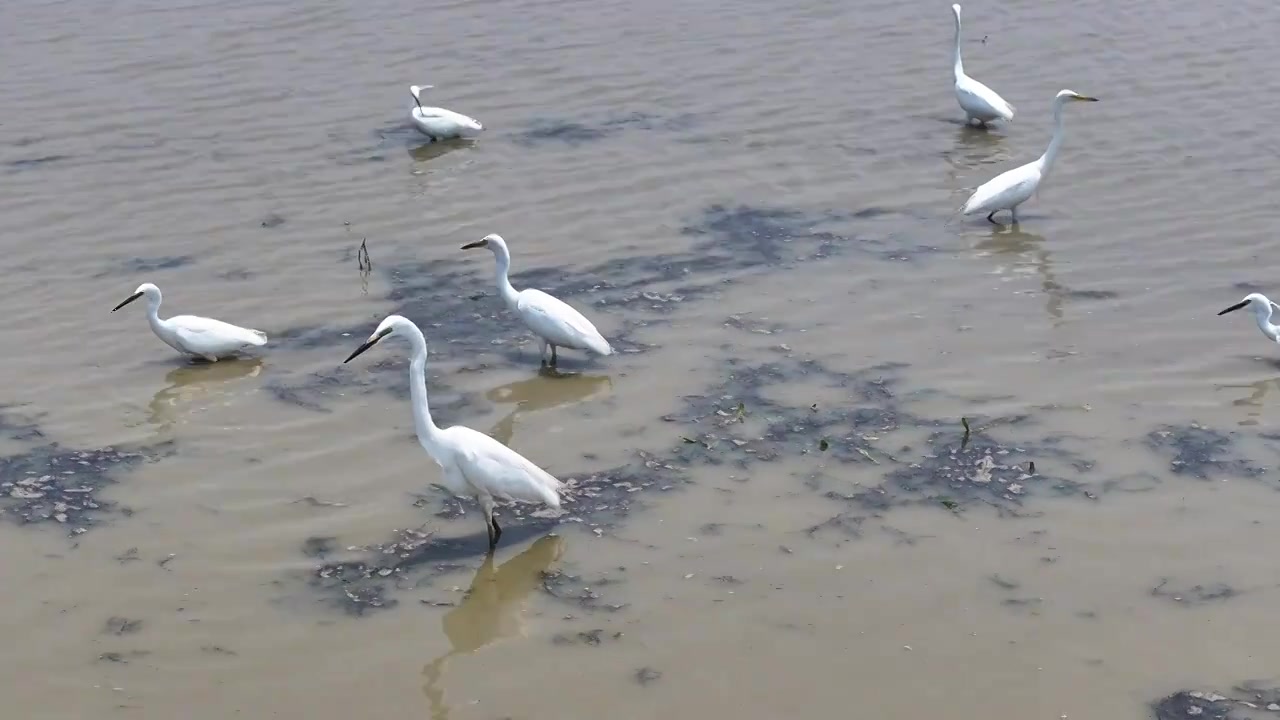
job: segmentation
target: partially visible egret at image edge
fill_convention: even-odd
[[[397,335],[408,339],[412,356],[409,372],[412,411],[416,433],[420,444],[443,470],[442,487],[457,496],[473,496],[479,502],[485,517],[490,552],[496,547],[502,531],[494,515],[495,499],[540,503],[555,509],[560,509],[563,483],[515,451],[489,436],[465,426],[438,427],[431,416],[426,386],[427,341],[415,323],[399,315],[390,315],[381,322],[373,334],[343,362],[349,362],[387,337]]]
[[[412,85],[410,90],[416,106],[410,110],[410,118],[416,128],[422,133],[435,140],[444,140],[464,137],[483,130],[483,125],[478,121],[468,116],[444,108],[421,105],[421,91],[434,87],[430,85]]]
[[[994,213],[1003,210],[1010,210],[1013,223],[1018,223],[1017,207],[1032,197],[1036,192],[1052,167],[1060,150],[1064,136],[1064,126],[1062,112],[1065,103],[1071,101],[1097,102],[1097,98],[1085,96],[1064,88],[1055,97],[1053,104],[1054,132],[1046,151],[1036,160],[1001,174],[977,188],[962,208],[962,214],[987,213],[987,219],[995,224]]]
[[[976,120],[980,125],[999,119],[1011,122],[1017,110],[996,92],[981,82],[965,74],[961,57],[961,6],[953,3],[952,8],[955,20],[954,60],[953,64],[955,93],[960,106],[967,113],[967,122],[971,123]]]
[[[142,283],[132,295],[113,308],[113,313],[143,296],[147,302],[147,315],[150,326],[156,336],[177,351],[213,362],[253,347],[264,346],[268,340],[267,335],[259,330],[244,328],[214,319],[189,315],[174,316],[167,319],[159,319],[158,312],[163,298],[158,287],[150,283]]]
[[[585,350],[605,357],[613,353],[612,347],[588,319],[566,303],[540,290],[535,289],[515,290],[511,284],[508,275],[511,262],[510,253],[504,239],[500,235],[490,234],[480,240],[463,245],[462,250],[486,247],[494,254],[496,261],[496,280],[498,292],[507,305],[540,340],[542,364],[547,364],[546,356],[547,346],[551,349],[550,366],[554,367],[557,362],[557,347]]]
[[[1262,333],[1270,340],[1274,342],[1280,342],[1280,328],[1270,322],[1274,311],[1280,308],[1275,302],[1270,301],[1268,297],[1259,293],[1251,293],[1239,302],[1218,312],[1219,316],[1247,307],[1251,308],[1258,326]]]

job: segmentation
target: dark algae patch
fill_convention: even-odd
[[[1047,468],[1065,468],[1074,473],[1088,472],[1093,463],[1064,448],[1065,438],[1035,438],[1036,423],[1029,417],[971,418],[970,438],[962,445],[963,429],[957,421],[922,417],[907,410],[904,403],[925,393],[901,393],[903,364],[886,364],[851,373],[835,371],[819,362],[788,357],[758,365],[730,359],[723,364],[724,376],[704,392],[683,398],[683,409],[661,419],[677,426],[672,443],[660,451],[637,451],[632,462],[585,476],[560,473],[570,486],[559,519],[545,509],[522,515],[523,506],[507,506],[498,511],[504,527],[503,543],[514,544],[555,527],[579,526],[596,535],[612,535],[649,493],[680,490],[700,468],[726,468],[737,482],[752,482],[754,470],[788,460],[797,489],[806,486],[845,507],[833,517],[808,529],[807,536],[861,537],[866,519],[902,505],[924,504],[948,513],[983,504],[1014,515],[1030,499],[1082,494],[1078,482],[1056,475]],[[303,552],[321,560],[310,581],[329,600],[357,615],[395,605],[395,592],[420,588],[486,551],[485,538],[479,527],[465,538],[442,538],[424,528],[399,532],[384,544],[351,550],[358,557],[329,561],[330,541],[312,539]],[[438,517],[478,516],[474,501],[449,498],[433,491],[415,504],[439,507]],[[589,611],[622,607],[597,597],[603,581],[583,585],[590,590],[552,594]],[[850,488],[845,467],[872,472],[882,485]],[[815,397],[794,393],[795,403],[777,399],[780,389],[815,387]],[[1003,440],[1001,435],[1014,430],[1033,439],[1016,443]],[[903,442],[918,437],[926,430],[923,442]],[[819,438],[826,439],[827,450],[819,450]]]
[[[116,481],[116,476],[143,461],[155,458],[168,449],[168,444],[139,451],[129,451],[111,447],[79,450],[64,448],[54,441],[31,447],[30,442],[45,440],[45,434],[30,420],[14,414],[9,407],[0,406],[0,436],[24,446],[20,451],[0,457],[0,519],[25,524],[49,523],[65,525],[70,535],[81,535],[113,512],[129,514],[129,510],[102,498],[99,493]]]
[[[1261,720],[1280,714],[1280,688],[1256,681],[1246,681],[1233,688],[1225,694],[1206,690],[1182,690],[1153,702],[1151,706],[1156,720]]]
[[[1169,469],[1174,475],[1188,476],[1203,480],[1224,476],[1239,477],[1256,477],[1266,473],[1266,468],[1258,466],[1238,452],[1235,446],[1236,436],[1193,423],[1189,425],[1163,425],[1147,435],[1147,445],[1161,455],[1169,458]]]

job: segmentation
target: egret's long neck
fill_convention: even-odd
[[[957,80],[962,77],[964,73],[961,55],[961,22],[960,17],[956,14],[955,19],[954,57],[954,75]]]
[[[409,373],[412,409],[416,433],[422,446],[434,455],[439,443],[440,429],[434,422],[430,412],[426,384],[427,345],[424,336],[414,327],[412,332],[408,333],[412,350],[412,357]]]
[[[518,294],[511,284],[508,277],[511,260],[509,251],[504,244],[495,244],[493,248],[496,261],[496,282],[499,293],[510,309],[515,311]]]
[[[1259,327],[1263,334],[1273,341],[1280,342],[1280,328],[1278,328],[1270,322],[1273,312],[1271,304],[1264,305],[1259,305],[1254,308],[1255,318]]]
[[[1054,104],[1053,112],[1054,126],[1052,138],[1045,152],[1039,159],[1042,174],[1047,174],[1055,161],[1064,138],[1064,131],[1063,108],[1065,104],[1065,98],[1056,98]]]
[[[161,295],[157,292],[155,295],[146,295],[148,321],[154,332],[160,333],[162,330],[166,330],[168,326],[167,323],[159,318],[158,312],[162,299]]]

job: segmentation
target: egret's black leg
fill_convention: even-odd
[[[988,221],[994,224],[1000,224],[995,220],[993,216],[994,216],[995,211],[990,212],[987,217]]]
[[[551,359],[550,366],[555,367],[557,363],[557,348],[553,343],[551,346]]]
[[[492,525],[492,538],[491,549],[496,546],[500,539],[502,532],[502,530],[497,521],[495,516],[491,519]]]

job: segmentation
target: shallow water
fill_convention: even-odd
[[[344,3],[117,4],[96,10],[40,0],[0,7],[1,60],[0,186],[5,212],[0,419],[1,481],[56,477],[58,498],[92,497],[72,511],[11,497],[3,506],[1,695],[21,717],[416,716],[466,718],[857,715],[884,717],[1152,717],[1150,703],[1183,689],[1245,698],[1244,681],[1275,682],[1276,650],[1277,437],[1269,435],[1280,365],[1247,316],[1213,314],[1266,282],[1276,145],[1266,132],[1277,91],[1274,3],[966,4],[965,68],[1018,106],[1015,123],[986,132],[963,127],[950,88],[949,8],[887,3]],[[430,489],[438,471],[414,443],[399,341],[340,364],[389,311],[415,319],[431,341],[430,387],[438,421],[489,431],[576,487],[564,519],[504,513],[506,535],[493,564],[483,564],[479,513]],[[457,248],[492,231],[511,243],[518,286],[537,285],[584,309],[622,352],[605,360],[564,352],[561,378],[537,373],[537,348],[499,306],[489,254]],[[954,216],[968,191],[1000,170],[1036,157],[1048,140],[1048,101],[1063,86],[1103,100],[1068,108],[1066,145],[1052,179],[1014,230]],[[274,340],[261,358],[190,366],[151,335],[138,308],[108,312],[144,280],[165,290],[164,313],[202,313],[265,330]],[[479,141],[428,145],[405,124],[412,83],[437,85],[430,100],[483,120]],[[354,252],[364,239],[375,269],[359,273]]]

